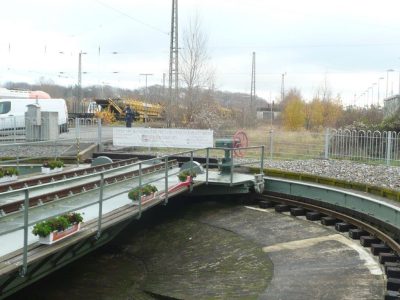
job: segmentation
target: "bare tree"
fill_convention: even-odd
[[[203,92],[205,88],[213,89],[214,85],[214,73],[211,69],[209,63],[210,59],[207,48],[208,37],[203,33],[200,20],[198,14],[192,19],[190,20],[188,28],[183,33],[183,47],[180,59],[180,73],[182,82],[185,89],[184,102],[184,113],[185,121],[189,123],[193,120],[195,114],[200,112],[198,111],[205,108],[202,106],[203,98],[210,94]]]

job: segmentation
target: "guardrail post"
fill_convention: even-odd
[[[142,165],[143,164],[139,163],[139,212],[137,217],[135,218],[139,219],[141,218],[142,204],[142,194],[141,190],[142,186]]]
[[[98,148],[101,153],[103,151],[102,138],[102,122],[101,118],[99,118],[97,119],[98,125]]]
[[[329,159],[329,146],[330,136],[330,132],[329,128],[326,128],[325,135],[325,136],[324,157],[325,159]]]
[[[100,185],[99,204],[99,209],[98,222],[98,226],[97,230],[96,239],[99,239],[101,235],[102,223],[102,214],[103,202],[104,184],[104,173],[101,173],[100,175],[101,177],[100,181]]]
[[[230,155],[231,159],[230,168],[230,186],[232,186],[233,180],[233,170],[234,166],[233,159],[233,149],[230,149]]]
[[[261,151],[260,166],[260,174],[263,174],[264,176],[264,170],[263,172],[264,166],[264,146],[261,146]]]
[[[167,205],[168,203],[168,167],[169,169],[168,160],[168,156],[166,156],[165,161],[165,196],[164,205]]]
[[[27,274],[27,262],[28,242],[28,219],[29,199],[29,190],[26,189],[24,192],[25,196],[24,203],[24,231],[23,250],[23,260],[22,267],[20,271],[20,276],[23,277]]]
[[[392,137],[392,133],[393,132],[389,131],[387,133],[387,146],[386,151],[387,149],[386,154],[386,165],[390,165],[391,156],[392,146],[391,148],[392,144],[392,140],[391,135]]]
[[[206,185],[208,185],[209,166],[209,148],[207,148],[206,151]]]

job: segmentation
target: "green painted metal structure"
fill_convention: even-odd
[[[302,198],[306,201],[314,201],[321,205],[340,211],[344,211],[356,216],[361,216],[365,219],[392,233],[396,239],[400,237],[400,204],[396,202],[366,193],[345,189],[291,180],[269,177],[265,177],[265,185],[267,193],[272,193]]]
[[[262,175],[257,176],[246,174],[241,174],[235,171],[237,167],[242,167],[242,163],[233,161],[233,149],[219,148],[208,148],[178,153],[182,155],[190,155],[190,161],[193,162],[194,153],[199,151],[206,154],[205,172],[199,175],[190,187],[185,190],[169,192],[170,187],[176,184],[179,169],[171,165],[171,161],[168,156],[141,162],[133,163],[131,167],[137,171],[137,175],[132,178],[113,183],[106,183],[106,179],[110,172],[122,172],[127,166],[111,170],[106,170],[95,174],[85,175],[80,178],[67,179],[48,184],[32,187],[26,187],[16,190],[0,193],[0,198],[15,196],[24,199],[23,209],[12,215],[0,216],[0,222],[17,222],[12,226],[7,226],[0,229],[0,245],[2,238],[15,233],[19,242],[23,240],[21,248],[0,257],[0,299],[2,299],[105,244],[112,239],[130,222],[141,217],[142,212],[158,204],[167,204],[169,199],[183,192],[191,192],[195,195],[248,193],[256,185],[259,190],[263,183]],[[29,244],[28,237],[30,228],[36,223],[68,212],[89,208],[98,216],[84,223],[83,230],[76,234],[51,246],[41,245],[37,242]],[[72,186],[77,183],[95,178],[101,183],[90,191],[83,191],[77,195],[73,194],[65,198],[33,208],[29,206],[30,196],[50,187]],[[105,213],[104,208],[106,201],[127,201],[127,192],[135,186],[139,187],[151,183],[157,185],[160,191],[164,189],[162,196],[158,197],[153,200],[142,203],[141,197],[136,205],[125,204]],[[230,152],[231,157],[229,173],[218,171],[217,167],[223,167],[209,163],[209,158],[214,156],[213,151],[222,152]],[[144,166],[154,164],[164,163],[164,168],[152,173],[144,173]],[[259,149],[261,153],[257,164],[263,165],[263,158],[264,146],[259,147],[247,147],[247,149]],[[57,208],[45,214],[46,207]],[[191,162],[190,169],[195,165]]]

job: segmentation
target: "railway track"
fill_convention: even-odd
[[[29,207],[34,207],[43,205],[63,198],[92,190],[101,186],[101,180],[99,177],[95,178],[89,178],[89,180],[82,180],[89,175],[108,170],[111,170],[126,166],[130,166],[138,160],[136,159],[129,159],[124,161],[73,171],[60,173],[56,175],[51,175],[33,179],[8,184],[1,187],[7,187],[0,197],[7,197],[7,195],[18,193],[19,189],[22,192],[18,194],[19,199],[9,202],[0,204],[0,211],[2,216],[18,212],[23,209],[24,199],[23,189],[29,187],[36,187],[39,191],[34,195],[29,197]],[[150,174],[165,169],[165,162],[149,165],[143,165],[141,169],[132,170],[119,172],[118,174],[111,174],[104,178],[104,185],[120,182],[139,176],[140,172],[143,175]],[[60,188],[54,191],[40,190],[41,187],[52,186],[58,183],[63,184],[66,179],[75,179],[68,187]],[[169,168],[177,166],[178,162],[174,159],[167,162]]]
[[[51,182],[55,183],[54,182],[70,178],[97,173],[98,172],[114,169],[119,167],[126,166],[136,163],[138,160],[138,158],[131,158],[107,164],[70,171],[67,171],[38,177],[31,179],[20,180],[15,182],[6,183],[0,184],[0,193],[40,185]]]
[[[286,198],[281,195],[274,195],[268,193],[257,197],[258,203],[260,208],[274,208],[277,213],[288,212],[293,216],[305,216],[308,221],[321,221],[321,224],[328,226],[335,226],[335,229],[340,232],[349,232],[349,237],[355,240],[359,240],[362,246],[370,248],[373,255],[377,256],[385,271],[387,278],[387,291],[384,299],[400,299],[400,259],[399,255],[400,251],[400,244],[387,233],[380,230],[373,225],[364,221],[340,212],[313,204],[307,203],[300,200]]]

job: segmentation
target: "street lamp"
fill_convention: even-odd
[[[371,89],[372,87],[372,97],[371,106],[373,106],[374,102],[374,86],[378,84],[377,83],[373,83]]]
[[[389,72],[394,72],[394,70],[393,69],[389,69],[385,72],[387,72],[387,76],[386,80],[387,78],[386,91],[386,99],[388,96],[388,81],[389,77],[388,79],[389,75]]]
[[[377,104],[379,108],[380,102],[380,81],[384,79],[384,77],[380,77],[378,80],[378,84],[377,82],[378,88],[378,98],[377,102],[378,102]]]
[[[361,97],[362,101],[363,103],[365,100],[365,95],[366,97],[365,92],[362,93],[362,99]],[[362,108],[362,105],[360,105],[360,108]]]
[[[372,106],[373,102],[373,88],[371,85],[368,89],[368,91],[371,90],[371,102],[370,106]]]

